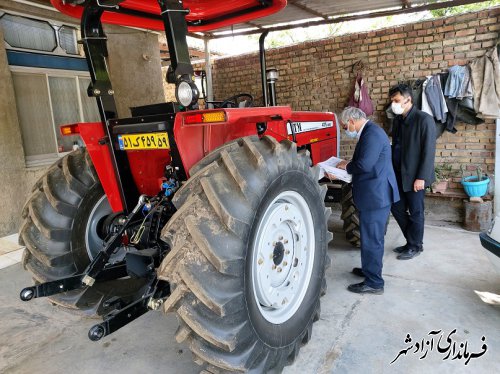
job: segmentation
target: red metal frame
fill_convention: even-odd
[[[337,134],[336,119],[333,113],[315,112],[293,112],[289,106],[276,106],[274,107],[237,108],[224,109],[227,118],[226,122],[186,124],[185,117],[207,112],[209,111],[194,111],[179,113],[176,116],[174,127],[175,138],[184,167],[188,175],[191,167],[214,149],[230,141],[238,138],[257,134],[257,123],[262,122],[267,124],[265,135],[273,136],[279,141],[286,139],[293,140],[293,135],[288,134],[287,127],[287,122],[321,122],[332,121],[333,127],[296,134],[296,139],[297,146],[310,145],[312,159],[314,164],[338,154],[337,143]]]
[[[120,212],[124,210],[124,206],[120,194],[118,181],[116,177],[116,172],[113,166],[110,148],[108,143],[100,144],[99,140],[105,138],[105,133],[101,122],[93,123],[78,123],[79,132],[86,146],[104,190],[112,208],[113,212]],[[133,178],[139,193],[154,196],[160,191],[161,187],[160,179],[164,174],[165,166],[171,163],[170,150],[142,150],[140,151],[127,151],[127,155]]]
[[[292,117],[292,122],[299,122],[303,123],[312,122],[321,122],[325,123],[331,121],[332,123],[332,127],[326,127],[322,129],[300,133],[296,135],[296,141],[298,146],[310,144],[311,159],[314,165],[333,156],[338,156],[337,141],[337,120],[334,114],[330,112],[293,112]],[[292,136],[287,137],[292,140]]]
[[[170,150],[140,150],[138,151],[126,151],[130,167],[135,184],[140,194],[144,194],[150,196],[156,195],[161,189],[161,179],[164,175],[165,167],[166,166],[171,164]]]
[[[174,125],[175,142],[179,151],[184,168],[188,177],[190,168],[209,153],[218,147],[230,141],[238,138],[257,134],[257,123],[267,123],[266,134],[274,137],[279,141],[286,139],[294,140],[287,129],[288,122],[333,122],[333,126],[321,129],[296,134],[295,138],[297,146],[309,145],[313,164],[325,160],[338,153],[336,119],[333,113],[313,112],[293,112],[289,106],[277,106],[275,107],[233,108],[224,109],[226,116],[226,121],[213,123],[186,123],[186,117],[211,111],[193,111],[177,113]],[[82,138],[86,146],[113,211],[118,212],[123,211],[124,207],[121,198],[116,172],[113,166],[109,143],[99,141],[105,138],[105,133],[101,122],[77,124]],[[170,150],[142,150],[140,151],[126,151],[133,178],[139,193],[152,196],[157,194],[160,190],[159,181],[163,175],[165,166],[171,163]]]
[[[279,126],[280,121],[285,126],[286,121],[291,118],[291,111],[290,107],[258,107],[256,108],[230,108],[224,109],[227,121],[223,122],[211,123],[186,124],[184,120],[185,116],[208,111],[194,111],[179,113],[176,115],[174,129],[175,138],[184,167],[189,177],[189,169],[197,162],[214,149],[234,139],[257,134],[256,125],[259,122],[266,122],[275,126]],[[281,135],[277,134],[282,139],[286,138],[285,134],[282,130]]]
[[[273,14],[284,8],[287,4],[287,0],[273,0],[271,5],[266,7],[261,6],[260,1],[254,0],[184,0],[183,5],[185,9],[189,9],[190,13],[186,17],[189,32],[204,32],[240,23],[246,22]],[[105,11],[101,19],[105,23],[164,31],[164,25],[161,19],[156,20],[138,16],[117,13],[109,11]],[[125,9],[143,12],[156,16],[160,16],[160,9],[157,0],[124,0],[119,6]],[[66,3],[62,0],[50,0],[54,7],[63,13],[76,18],[80,19],[83,11],[83,7]],[[198,25],[189,25],[190,22],[198,22],[196,21],[210,22],[206,24]]]
[[[120,212],[124,210],[124,206],[122,201],[116,176],[116,172],[113,165],[111,154],[108,143],[101,144],[98,142],[106,137],[102,122],[95,122],[93,123],[79,123],[78,125],[80,134],[86,146],[104,190],[112,208],[113,212]]]

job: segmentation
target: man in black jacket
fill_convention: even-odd
[[[433,183],[434,177],[435,144],[436,140],[435,129],[435,123],[432,117],[426,113],[419,110],[413,104],[413,99],[411,87],[401,84],[391,88],[389,92],[393,112],[397,115],[394,121],[392,144],[392,159],[400,196],[400,200],[392,205],[391,211],[407,241],[406,245],[393,249],[399,254],[397,258],[403,260],[411,259],[420,254],[423,250],[424,218],[424,202],[425,188]]]

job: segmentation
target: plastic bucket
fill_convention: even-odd
[[[481,181],[477,181],[478,177],[476,176],[471,176],[463,178],[461,182],[467,195],[470,197],[481,197],[487,194],[489,181],[491,180],[487,176],[482,178],[486,178]]]

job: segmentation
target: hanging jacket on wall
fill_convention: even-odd
[[[478,117],[495,119],[500,117],[500,64],[497,50],[498,45],[488,51],[484,56],[473,61],[471,65],[472,80],[474,92],[474,110],[478,113]]]
[[[449,97],[445,97],[446,103],[448,110],[446,125],[446,130],[452,133],[456,133],[457,131],[455,127],[456,121],[468,124],[476,125],[484,123],[483,119],[478,118],[474,108],[473,99],[470,97],[465,97],[460,99]],[[450,73],[440,73],[441,87],[446,87],[450,78]],[[473,93],[472,87],[471,92]]]
[[[473,93],[471,81],[470,67],[467,65],[462,66],[458,65],[455,65],[448,69],[449,75],[445,85],[441,85],[444,87],[444,93],[445,97],[461,99],[465,97],[472,97]]]
[[[350,97],[348,105],[352,107],[355,107],[360,109],[368,116],[372,115],[374,111],[373,104],[369,95],[367,87],[361,73],[358,73],[355,81],[353,91]]]
[[[435,76],[430,76],[424,84],[424,88],[422,96],[422,111],[426,112],[430,114],[441,123],[446,123],[448,109],[447,108],[444,96],[442,90],[439,75],[433,75]]]

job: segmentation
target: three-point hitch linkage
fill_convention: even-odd
[[[107,228],[102,227],[101,231],[105,229],[109,232],[108,236],[104,241],[103,248],[87,267],[83,273],[54,281],[47,282],[24,288],[20,293],[21,300],[28,301],[33,299],[81,289],[93,286],[96,282],[107,281],[127,277],[140,278],[145,280],[145,285],[132,299],[127,301],[115,296],[111,297],[103,303],[104,307],[112,311],[104,317],[104,321],[92,327],[89,331],[88,335],[91,340],[96,341],[112,333],[150,310],[158,310],[170,293],[169,284],[157,278],[155,270],[167,252],[167,248],[159,240],[155,243],[165,222],[175,209],[168,198],[172,191],[171,184],[166,183],[170,187],[157,196],[151,197],[141,195],[137,204],[129,215],[125,217],[116,215]],[[110,263],[111,256],[119,250],[125,251],[124,259],[116,263]],[[136,241],[135,246],[125,246],[126,240]],[[135,233],[129,240],[127,234],[128,230]],[[138,250],[140,245],[145,246],[152,245],[152,247]],[[150,236],[155,237],[151,242],[146,238]]]

